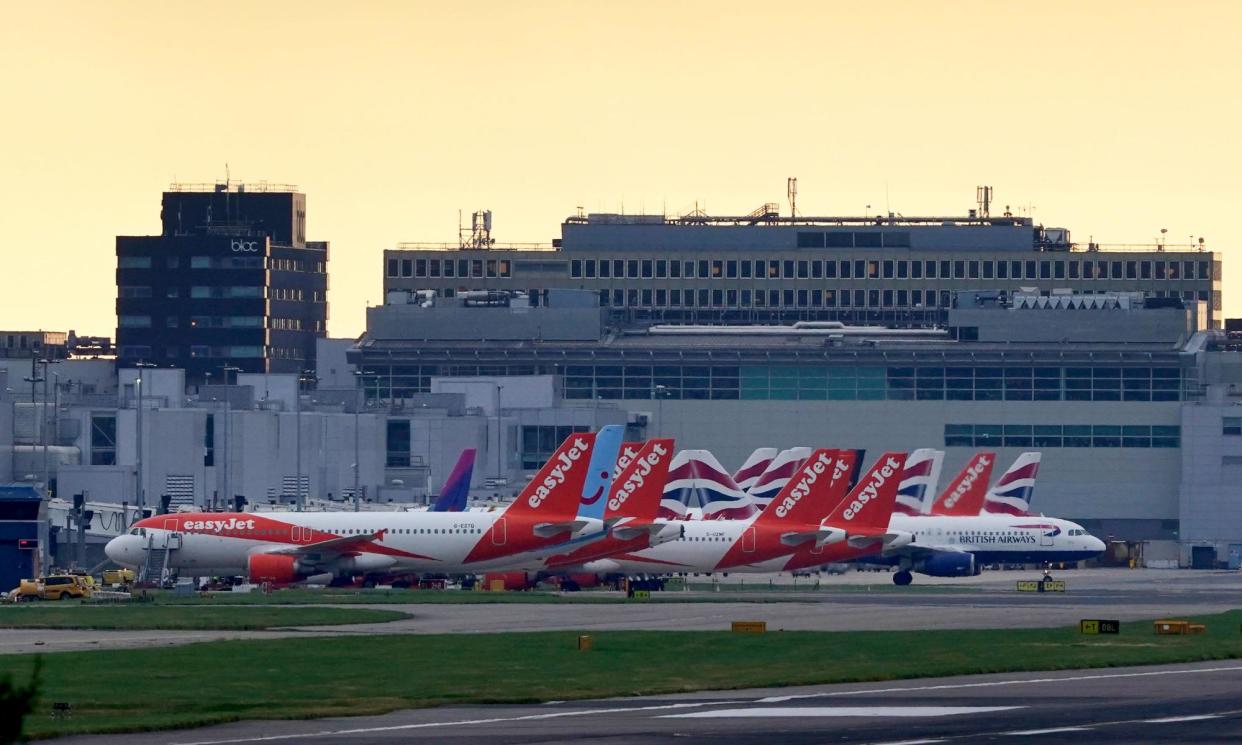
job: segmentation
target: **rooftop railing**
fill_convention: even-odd
[[[398,250],[423,250],[456,251],[476,250],[489,251],[554,251],[555,247],[550,243],[508,243],[502,244],[494,243],[484,247],[454,243],[414,242],[398,242],[395,247]]]
[[[253,182],[231,182],[199,183],[171,183],[167,191],[174,192],[208,192],[231,193],[279,193],[298,192],[297,185],[270,183],[265,181]]]

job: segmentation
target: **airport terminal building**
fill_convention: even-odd
[[[1002,466],[1024,449],[1044,452],[1035,508],[1081,522],[1099,536],[1133,542],[1148,563],[1242,562],[1242,506],[1229,490],[1242,470],[1241,354],[1220,327],[1220,256],[1196,247],[1157,246],[1116,251],[1070,244],[1067,231],[1042,228],[1023,217],[894,219],[656,218],[591,215],[566,221],[559,245],[549,249],[489,248],[490,238],[455,248],[400,248],[385,254],[386,304],[368,310],[368,330],[348,356],[372,384],[368,396],[392,400],[427,392],[435,381],[460,377],[491,380],[499,396],[509,377],[547,376],[559,401],[622,409],[636,435],[677,437],[679,448],[707,448],[733,469],[756,447],[835,446],[879,450],[936,447],[946,450],[945,480],[977,449],[995,449]],[[512,461],[532,465],[544,454],[539,431],[522,429]],[[506,392],[502,406],[523,406]]]

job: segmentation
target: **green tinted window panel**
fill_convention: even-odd
[[[858,370],[855,368],[835,367],[825,368],[826,376],[831,380],[848,380],[852,381],[858,379]]]
[[[1161,437],[1180,437],[1180,426],[1156,425],[1151,426],[1151,432],[1152,436]]]
[[[1122,437],[1122,447],[1129,448],[1147,448],[1151,447],[1151,438],[1143,437]]]
[[[886,376],[886,368],[876,367],[860,367],[856,369],[859,380],[866,379],[874,379],[883,380]]]
[[[1159,448],[1176,448],[1181,446],[1178,438],[1172,438],[1152,437],[1152,447]]]
[[[1003,431],[1005,436],[1018,435],[1031,435],[1033,431],[1032,425],[1008,424],[1003,426]]]

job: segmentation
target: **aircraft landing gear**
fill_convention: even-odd
[[[911,584],[913,577],[910,571],[903,569],[893,574],[893,581],[896,586],[906,586]]]

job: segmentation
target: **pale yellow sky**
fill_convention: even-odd
[[[1105,243],[1152,243],[1165,227],[1171,244],[1202,236],[1225,255],[1225,315],[1242,316],[1235,248],[1242,239],[1242,149],[1238,141],[1242,60],[1236,41],[1242,2],[739,3],[81,2],[46,4],[9,1],[0,30],[0,242],[0,328],[45,328],[114,335],[114,235],[158,233],[160,192],[171,182],[223,179],[226,161],[235,179],[297,184],[308,196],[308,238],[332,241],[330,334],[353,337],[363,329],[365,305],[381,300],[381,250],[401,240],[454,241],[459,210],[493,209],[497,241],[549,241],[574,209],[688,212],[696,201],[714,213],[738,213],[784,197],[786,176],[798,176],[803,214],[858,214],[866,204],[907,214],[964,214],[978,184],[993,184],[998,205],[1034,209],[1035,219]]]

